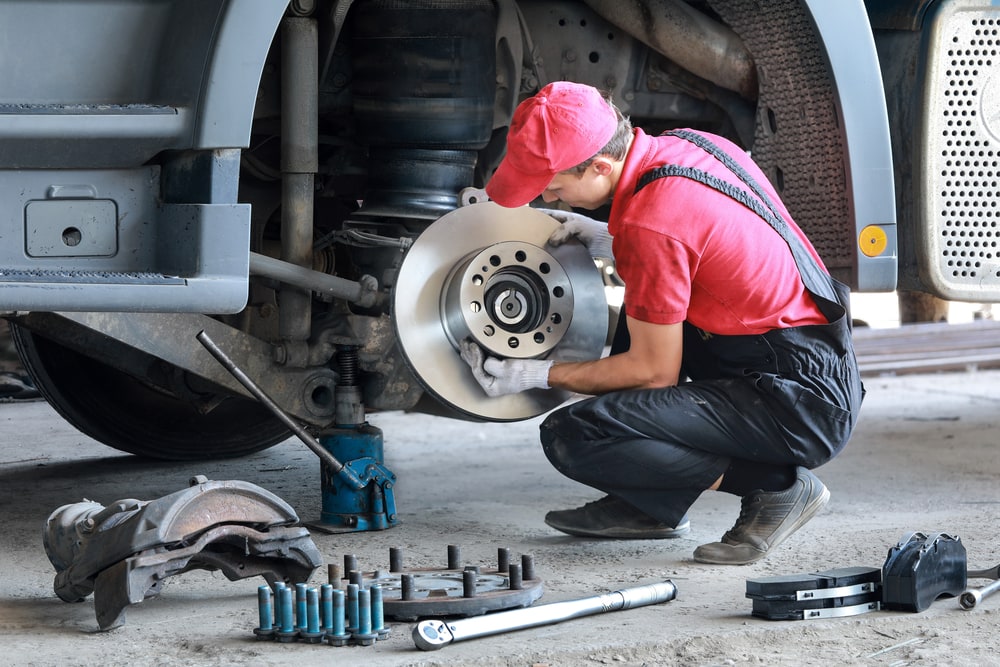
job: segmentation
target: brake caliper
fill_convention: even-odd
[[[121,499],[106,507],[93,501],[64,505],[48,516],[43,540],[46,553],[57,571],[53,590],[65,602],[80,602],[93,592],[98,623],[103,631],[123,625],[126,606],[159,594],[166,578],[195,569],[220,571],[231,581],[262,575],[272,586],[276,581],[293,582],[307,581],[323,561],[306,528],[299,526],[297,514],[283,499],[255,485],[240,481],[210,481],[201,476],[192,477],[190,487],[152,501]]]

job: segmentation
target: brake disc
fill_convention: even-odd
[[[404,358],[425,389],[446,406],[465,416],[490,421],[515,421],[533,417],[559,406],[570,394],[560,390],[534,390],[493,398],[486,395],[458,354],[458,342],[470,337],[492,356],[503,358],[525,358],[573,361],[599,358],[607,336],[608,307],[601,277],[585,246],[575,241],[554,248],[546,242],[560,222],[528,207],[509,209],[488,201],[461,207],[439,218],[418,237],[402,262],[394,293],[394,327]]]

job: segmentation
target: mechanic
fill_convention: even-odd
[[[691,530],[686,511],[706,489],[741,496],[741,510],[735,525],[718,541],[697,547],[693,558],[704,563],[744,565],[761,559],[813,517],[828,502],[829,490],[810,470],[832,459],[845,445],[856,422],[864,393],[851,340],[847,288],[829,275],[815,249],[793,221],[767,178],[742,149],[720,136],[680,129],[653,138],[637,128],[596,87],[556,81],[517,106],[508,135],[506,155],[485,188],[492,200],[505,207],[519,207],[537,199],[592,210],[611,203],[607,224],[569,211],[543,209],[563,223],[548,242],[556,246],[575,236],[596,256],[612,256],[625,286],[622,314],[608,357],[577,362],[491,358],[471,340],[462,341],[460,353],[488,395],[497,396],[537,388],[558,388],[590,396],[549,413],[540,427],[544,454],[561,473],[608,495],[577,509],[548,512],[545,523],[570,535],[626,539],[679,537]]]

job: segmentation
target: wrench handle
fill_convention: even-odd
[[[595,596],[451,621],[431,620],[420,621],[412,632],[417,647],[423,650],[435,650],[454,642],[559,622],[594,614],[627,609],[670,601],[676,597],[676,588],[671,580],[620,590]]]
[[[339,475],[355,489],[359,490],[367,487],[367,482],[361,480],[355,473],[336,458],[302,426],[294,420],[255,382],[216,344],[203,329],[195,337],[215,359],[242,385],[293,432],[299,439],[317,455],[322,463],[334,474]]]
[[[995,580],[1000,579],[1000,564],[993,567],[981,570],[969,570],[967,573],[967,578],[972,579],[976,579],[980,578],[987,579],[993,579]]]

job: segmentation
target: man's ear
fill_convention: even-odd
[[[605,156],[599,156],[594,158],[591,167],[597,170],[597,173],[602,176],[606,176],[612,173],[614,169],[613,160]]]

